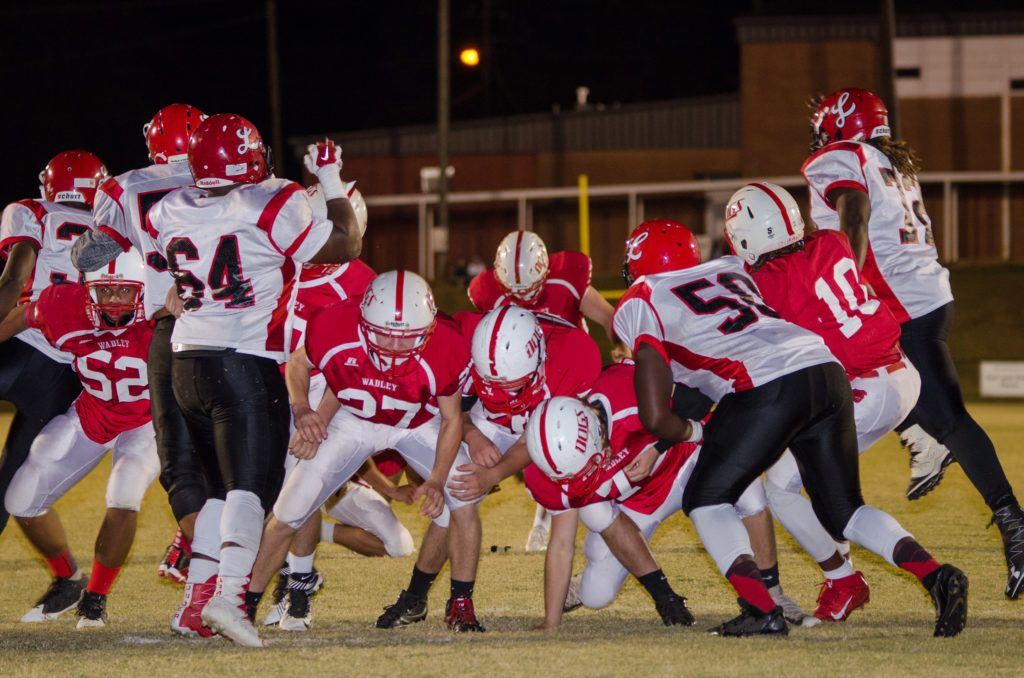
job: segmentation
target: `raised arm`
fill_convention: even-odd
[[[340,171],[342,166],[341,151],[330,139],[319,143],[310,145],[304,163],[307,169],[316,176],[321,186],[326,202],[328,219],[332,222],[333,228],[327,240],[310,261],[314,263],[344,263],[360,256],[362,245],[362,235],[359,228],[358,220],[349,200],[345,186],[340,177]]]

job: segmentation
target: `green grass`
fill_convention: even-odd
[[[688,597],[699,622],[693,629],[662,628],[648,596],[631,580],[610,609],[572,612],[556,634],[542,634],[528,630],[541,617],[543,556],[525,554],[522,549],[534,510],[518,483],[510,481],[484,504],[484,547],[476,596],[478,613],[489,630],[479,637],[453,636],[444,630],[440,614],[448,592],[445,572],[430,598],[431,612],[426,622],[398,631],[375,631],[371,623],[406,583],[413,559],[364,559],[334,547],[321,546],[317,565],[327,576],[327,586],[316,600],[314,628],[307,634],[268,633],[272,646],[263,652],[245,651],[220,640],[190,641],[173,637],[166,626],[180,598],[180,589],[157,579],[154,572],[174,527],[162,491],[155,485],[147,496],[135,549],[113,592],[109,604],[110,626],[98,631],[76,632],[71,617],[43,625],[23,625],[16,622],[48,584],[48,575],[14,524],[0,538],[0,566],[5,575],[0,594],[0,673],[17,675],[238,674],[486,675],[496,673],[544,675],[763,675],[789,674],[902,675],[1020,674],[1024,667],[1024,600],[1013,604],[1002,597],[1005,573],[997,530],[985,530],[989,514],[956,465],[936,493],[910,504],[901,497],[907,478],[907,459],[892,435],[865,456],[862,475],[867,500],[891,512],[941,559],[959,564],[971,578],[970,620],[963,636],[948,640],[931,638],[932,605],[914,581],[858,548],[854,560],[872,586],[872,602],[845,624],[793,630],[787,640],[730,640],[707,636],[702,630],[735,614],[733,595],[704,553],[689,522],[678,514],[659,529],[653,549],[676,589]],[[110,466],[104,463],[57,504],[80,562],[91,563],[92,542],[103,512],[104,485]],[[1024,404],[977,404],[971,408],[994,439],[1013,483],[1024,487]],[[806,606],[813,605],[819,574],[788,538],[779,536],[783,585]],[[426,523],[402,506],[398,513],[418,538]],[[490,554],[490,545],[511,546],[509,554]]]

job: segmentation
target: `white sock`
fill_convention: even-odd
[[[892,555],[898,542],[905,538],[912,538],[911,534],[904,529],[893,517],[883,511],[867,505],[863,505],[855,511],[844,530],[844,535],[851,541],[869,550],[883,558],[892,565],[896,565]]]
[[[221,543],[220,534],[220,525],[224,504],[224,500],[210,499],[204,505],[198,515],[195,523],[192,544],[192,551],[193,555],[189,567],[187,582],[191,584],[206,582],[218,573]],[[197,557],[198,553],[206,557]]]
[[[242,490],[233,490],[228,492],[221,520],[221,535],[222,543],[219,574],[222,581],[222,595],[237,595],[241,593],[241,587],[250,575],[260,544],[265,515],[259,499],[255,493]],[[230,543],[234,546],[223,546]]]
[[[306,556],[298,556],[290,552],[287,554],[287,563],[292,575],[299,574],[307,574],[312,572],[315,552]]]
[[[838,579],[850,576],[856,573],[855,572],[852,563],[844,559],[844,563],[834,570],[825,570],[824,573],[826,579]]]
[[[550,531],[551,519],[551,515],[544,507],[537,505],[533,522],[532,529],[540,526]]]
[[[748,534],[734,506],[729,504],[700,507],[691,511],[690,518],[696,529],[706,550],[724,576],[735,560],[742,555],[754,557]]]
[[[336,523],[327,520],[323,520],[321,526],[321,541],[327,543],[334,544],[334,528]]]

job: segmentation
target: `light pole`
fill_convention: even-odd
[[[438,117],[437,150],[439,171],[438,180],[438,215],[437,226],[447,231],[449,221],[448,200],[448,178],[447,174],[448,158],[448,145],[450,114],[450,47],[449,20],[450,4],[449,0],[438,0]],[[427,266],[432,269],[432,261]],[[433,234],[428,234],[428,239]]]

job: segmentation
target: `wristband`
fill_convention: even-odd
[[[668,450],[675,444],[671,441],[661,439],[653,445],[659,454],[664,454]]]
[[[690,422],[692,429],[691,436],[684,442],[695,443],[701,441],[703,437],[703,426],[700,421],[690,420]]]
[[[334,199],[343,198],[348,199],[348,195],[345,184],[340,177],[340,169],[334,164],[318,168],[316,175],[319,182],[323,190],[324,198],[328,201]]]

